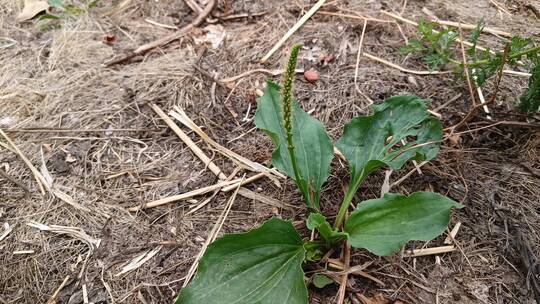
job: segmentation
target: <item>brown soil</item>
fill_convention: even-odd
[[[316,14],[263,66],[258,61],[315,1],[224,1],[233,13],[267,13],[263,16],[217,21],[227,36],[217,49],[202,41],[210,29],[207,22],[180,40],[124,64],[108,67],[102,63],[170,33],[171,29],[148,23],[145,19],[181,28],[196,16],[183,1],[99,1],[96,8],[55,22],[58,27],[47,28],[34,22],[16,23],[15,18],[22,7],[22,1],[0,0],[0,127],[36,168],[50,172],[54,187],[73,198],[70,204],[48,193],[42,196],[32,172],[3,137],[0,143],[0,199],[0,222],[14,229],[0,243],[0,303],[46,303],[60,287],[57,303],[83,303],[83,288],[92,303],[171,303],[183,284],[183,279],[230,197],[230,193],[202,196],[131,214],[127,208],[216,183],[217,179],[147,104],[153,102],[166,111],[179,104],[214,140],[249,159],[270,165],[271,141],[253,128],[255,89],[261,88],[268,76],[257,72],[229,84],[215,81],[260,68],[275,70],[283,67],[289,47],[294,43],[304,44],[298,68],[319,70],[322,79],[312,85],[298,75],[295,95],[302,105],[325,124],[334,139],[339,138],[344,124],[352,117],[369,113],[370,100],[377,103],[392,95],[408,93],[432,99],[432,110],[458,95],[457,99],[439,110],[447,127],[460,121],[471,104],[466,84],[452,74],[425,76],[412,75],[364,58],[360,62],[357,91],[354,82],[357,49],[363,20]],[[424,189],[439,192],[467,205],[454,214],[450,228],[459,221],[463,224],[455,239],[460,250],[440,255],[439,265],[433,256],[414,258],[378,258],[364,251],[353,251],[353,265],[373,261],[366,272],[384,283],[384,287],[364,277],[351,276],[349,293],[352,303],[359,303],[355,293],[411,303],[536,303],[532,287],[535,265],[526,265],[522,257],[529,246],[533,257],[540,257],[540,130],[505,124],[475,130],[490,124],[480,111],[454,142],[444,142],[440,155],[391,191],[406,193]],[[360,14],[389,20],[379,9],[397,12],[414,21],[430,12],[440,18],[474,24],[482,16],[488,26],[527,36],[538,34],[540,23],[531,7],[540,8],[539,1],[497,1],[513,15],[500,14],[490,1],[408,1],[369,1],[330,1],[321,11]],[[307,213],[292,181],[283,179],[281,189],[268,180],[262,179],[245,187],[284,204],[280,209],[238,195],[220,233],[242,231],[256,226],[275,214],[300,222]],[[397,49],[416,34],[411,25],[369,21],[363,45],[365,51],[413,70],[427,69],[419,59],[400,56]],[[516,112],[512,105],[528,82],[522,77],[504,76],[496,104],[491,107],[493,120],[539,123]],[[347,182],[347,170],[337,161],[324,191],[323,208],[327,214],[335,214]],[[184,129],[227,175],[235,170],[235,164],[206,145],[197,135]],[[379,197],[384,172],[373,175],[357,194],[357,200]],[[29,227],[28,222],[81,228],[86,235],[60,234]],[[311,303],[332,303],[338,285],[321,290],[310,288]],[[157,248],[161,248],[153,257],[133,271],[117,275],[128,261]],[[492,47],[500,45],[500,39],[486,34],[480,43]],[[186,216],[191,207],[209,198],[207,206]],[[414,167],[410,165],[390,177],[395,182]],[[491,82],[484,87],[485,96],[491,96],[494,86]],[[444,236],[429,243],[430,247],[443,245]],[[336,58],[324,65],[320,58],[329,54]],[[221,0],[214,12],[223,13],[225,4]],[[423,247],[425,243],[408,243],[407,248]],[[101,240],[98,247],[88,241]],[[108,35],[111,46],[103,42]]]

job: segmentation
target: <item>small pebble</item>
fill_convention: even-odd
[[[304,72],[304,76],[307,81],[311,83],[314,83],[318,81],[319,79],[319,74],[317,71],[311,70],[309,70]]]

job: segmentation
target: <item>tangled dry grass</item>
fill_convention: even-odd
[[[187,272],[230,196],[222,193],[132,213],[126,208],[216,183],[217,179],[148,106],[149,101],[168,111],[178,104],[216,141],[254,161],[268,164],[271,152],[268,139],[252,129],[255,89],[262,88],[267,75],[259,72],[230,83],[215,81],[260,68],[259,60],[310,5],[297,3],[284,4],[256,1],[228,1],[235,12],[268,12],[263,16],[225,22],[226,39],[215,49],[199,41],[207,35],[203,28],[168,46],[123,66],[105,67],[103,62],[167,33],[171,30],[143,21],[147,19],[174,26],[183,26],[194,16],[183,1],[113,1],[77,16],[60,21],[60,28],[43,31],[31,23],[17,24],[14,18],[22,6],[19,0],[0,0],[0,35],[9,43],[0,45],[0,127],[38,170],[49,177],[50,186],[67,196],[40,192],[33,174],[5,139],[0,142],[0,222],[5,224],[0,236],[0,303],[81,303],[86,300],[96,303],[170,303],[182,285]],[[521,233],[538,257],[540,253],[539,164],[540,134],[531,129],[503,126],[462,134],[457,144],[446,143],[438,159],[422,168],[423,175],[414,174],[396,188],[405,193],[429,189],[449,195],[467,205],[454,219],[463,223],[457,238],[461,250],[441,256],[438,265],[433,258],[375,258],[363,252],[353,254],[353,262],[374,261],[368,272],[385,283],[385,287],[359,276],[351,280],[352,292],[371,295],[382,291],[389,299],[420,303],[534,303],[514,235]],[[361,21],[332,16],[317,15],[287,43],[300,42],[305,45],[301,68],[321,71],[321,79],[315,86],[299,79],[296,92],[299,102],[325,123],[334,139],[340,135],[343,124],[354,116],[367,113],[370,101],[379,102],[394,94],[411,93],[432,99],[434,108],[461,94],[453,103],[439,110],[447,124],[457,123],[468,106],[467,90],[450,75],[416,77],[365,59],[359,68],[358,89],[354,83],[357,45],[361,31]],[[246,230],[275,214],[294,219],[306,210],[285,205],[301,206],[301,199],[291,183],[284,181],[280,189],[268,180],[261,180],[247,187],[284,204],[284,208],[270,207],[252,199],[238,196],[221,232]],[[395,51],[415,30],[409,26],[397,31],[396,23],[368,23],[364,46],[369,52],[398,63],[402,58]],[[409,16],[419,16],[424,4],[442,18],[472,21],[467,1],[456,1],[452,7],[436,2],[408,5]],[[504,120],[525,80],[505,77],[494,115]],[[335,201],[341,197],[347,174],[338,162],[325,190],[324,208],[335,213]],[[378,1],[351,1],[330,5],[327,10],[342,8],[375,16],[384,5]],[[234,164],[189,132],[190,136],[226,174],[236,173]],[[494,8],[486,4],[481,8],[493,24],[508,30],[527,32],[517,12],[510,24],[500,21]],[[373,176],[358,198],[372,198],[380,195],[380,176]],[[332,288],[325,292],[312,292],[312,303],[330,303]],[[286,46],[264,68],[271,71],[282,67]],[[187,214],[191,207],[208,198],[210,202],[198,212]],[[146,261],[129,272],[125,267],[136,258]],[[412,59],[400,63],[413,69],[421,69],[418,61]],[[320,55],[334,55],[336,60],[322,66]],[[115,36],[113,46],[103,42],[104,36]],[[401,11],[401,2],[383,8]],[[482,120],[471,123],[471,128],[485,126]],[[413,167],[393,175],[396,180]]]

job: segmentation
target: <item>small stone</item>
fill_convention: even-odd
[[[318,81],[319,79],[319,74],[317,71],[311,70],[309,70],[304,72],[304,76],[307,81],[311,83],[314,83]]]

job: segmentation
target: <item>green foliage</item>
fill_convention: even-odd
[[[325,242],[327,249],[334,245],[346,239],[347,238],[347,234],[343,232],[338,231],[337,229],[333,229],[326,219],[322,214],[318,213],[311,213],[306,221],[306,225],[308,229],[313,230],[317,230]]]
[[[354,118],[351,122],[346,125],[343,135],[338,141],[336,145],[346,158],[350,169],[350,182],[343,206],[336,220],[336,226],[341,225],[345,211],[361,183],[366,177],[377,169],[386,166],[395,170],[399,169],[409,160],[429,160],[437,155],[442,134],[442,125],[438,120],[429,114],[424,100],[414,96],[400,96],[388,98],[383,104],[373,106],[374,113],[370,116]],[[408,138],[408,142],[404,146],[401,142]]]
[[[315,274],[313,277],[312,282],[315,287],[320,288],[324,288],[324,287],[333,283],[335,282],[332,279],[325,275],[319,274]]]
[[[277,303],[304,304],[308,303],[307,289],[304,280],[304,274],[301,266],[304,259],[305,251],[300,237],[290,222],[274,218],[265,223],[260,227],[245,233],[226,235],[217,240],[208,247],[199,263],[197,276],[188,286],[181,291],[176,301],[177,304],[199,304],[206,303],[211,304],[253,303],[268,304]]]
[[[330,164],[333,157],[333,146],[322,123],[305,112],[296,101],[292,101],[292,114],[290,119],[292,123],[292,142],[294,154],[288,147],[288,137],[284,121],[284,113],[280,96],[280,87],[269,80],[265,93],[258,101],[258,105],[255,117],[255,123],[258,128],[263,130],[270,136],[276,147],[272,155],[272,162],[274,166],[295,180],[309,207],[314,210],[319,210],[320,193],[322,186],[330,174]]]
[[[434,193],[420,192],[405,196],[390,193],[381,198],[361,202],[342,228],[347,210],[361,182],[371,173],[380,167],[389,167],[395,170],[400,169],[409,159],[428,160],[437,155],[442,134],[442,124],[427,112],[426,101],[414,96],[401,96],[389,98],[382,104],[373,106],[373,115],[355,118],[345,126],[344,134],[336,144],[347,159],[350,167],[350,184],[333,227],[328,222],[325,216],[318,211],[322,186],[329,176],[334,147],[322,123],[309,115],[293,99],[293,78],[298,48],[295,48],[289,61],[283,89],[269,80],[264,96],[259,99],[255,120],[256,126],[268,134],[276,147],[272,155],[273,165],[294,179],[312,213],[306,220],[307,228],[318,232],[321,239],[303,241],[290,222],[274,218],[246,233],[225,235],[210,245],[201,259],[196,277],[178,296],[176,304],[207,303],[268,304],[272,303],[307,304],[307,290],[304,282],[303,263],[317,262],[331,249],[348,240],[353,247],[366,249],[377,255],[388,255],[398,251],[408,240],[429,240],[441,234],[449,222],[451,209],[463,207],[449,198]],[[312,281],[316,287],[321,288],[333,282],[327,277],[317,273]]]
[[[360,204],[348,219],[345,225],[345,230],[349,235],[349,241],[352,246],[358,248],[364,248],[377,255],[383,256],[390,255],[398,251],[408,240],[420,240],[425,241],[430,240],[441,234],[446,228],[450,218],[450,209],[455,208],[460,208],[464,206],[437,193],[425,192],[417,192],[407,196],[388,193],[381,198],[366,201]]]
[[[470,41],[472,44],[471,49],[467,50],[467,54],[471,57],[476,58],[476,54],[477,48],[476,48],[478,40],[484,28],[484,22],[483,17],[477,24],[475,28],[471,34]]]
[[[458,32],[452,29],[444,29],[440,31],[434,30],[436,23],[420,20],[418,24],[418,34],[420,38],[419,40],[410,40],[408,44],[400,49],[403,54],[419,53],[424,55],[424,60],[430,69],[434,70],[443,65],[448,63],[454,59],[454,52],[452,51],[452,47],[458,36]]]
[[[396,170],[401,168],[408,159],[421,160],[432,159],[438,153],[439,147],[438,143],[442,136],[442,124],[427,112],[426,101],[414,96],[398,96],[389,98],[382,104],[373,106],[373,115],[355,118],[345,126],[343,135],[338,141],[336,145],[349,162],[351,179],[349,183],[355,187],[372,172],[380,167],[387,166]],[[410,137],[416,138],[403,145],[401,141]]]
[[[505,43],[508,48],[508,53],[505,61],[503,51],[478,50],[477,43],[481,35],[484,28],[484,22],[482,18],[477,24],[469,38],[472,46],[466,50],[469,72],[472,76],[477,86],[483,86],[489,78],[493,77],[506,64],[511,66],[515,66],[528,59],[531,73],[537,65],[535,63],[540,53],[540,46],[535,44],[533,39],[516,36],[513,37]],[[420,54],[430,69],[435,69],[445,64],[451,64],[459,70],[463,70],[464,66],[462,61],[456,59],[456,53],[453,49],[452,45],[456,42],[458,31],[449,27],[443,28],[438,33],[435,29],[437,23],[431,23],[420,20],[418,24],[418,35],[419,39],[412,40],[400,49],[401,53],[406,54]],[[531,113],[539,110],[535,105],[534,96],[537,89],[535,80],[529,80],[529,87],[519,100],[518,109],[526,113]]]
[[[538,112],[540,111],[540,59],[537,59],[534,66],[531,70],[532,75],[529,80],[529,84],[527,89],[520,97],[518,105],[518,109],[523,112],[529,113]]]
[[[42,31],[44,31],[61,28],[63,21],[73,19],[78,16],[87,11],[88,9],[96,7],[99,1],[99,0],[86,1],[85,5],[66,4],[66,1],[62,0],[48,0],[48,4],[52,9],[53,12],[48,12],[40,15],[36,18],[37,22],[37,27]]]
[[[497,73],[503,63],[503,54],[499,53],[492,55],[489,51],[485,51],[481,54],[483,54],[482,59],[486,61],[486,63],[482,65],[478,65],[471,69],[470,73],[473,77],[477,86],[483,86],[488,79]]]

